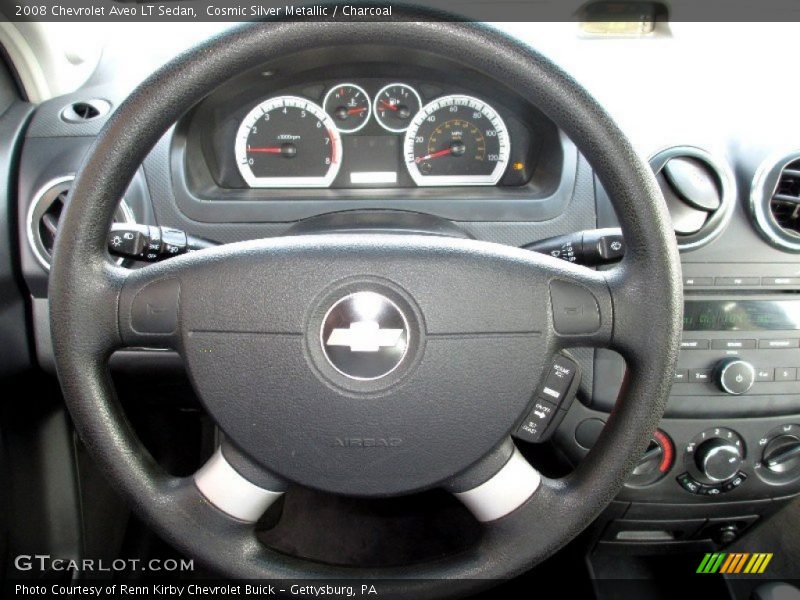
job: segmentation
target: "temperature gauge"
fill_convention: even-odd
[[[381,126],[388,131],[398,133],[406,131],[412,119],[421,108],[421,99],[417,91],[409,85],[401,83],[392,83],[382,88],[375,97],[374,106],[376,119]]]
[[[333,119],[339,132],[346,133],[353,133],[363,128],[367,123],[371,115],[371,101],[365,90],[356,84],[348,83],[341,83],[331,88],[326,95],[323,102],[324,111]]]

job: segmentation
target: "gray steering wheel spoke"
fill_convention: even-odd
[[[500,520],[512,513],[529,500],[538,490],[542,480],[541,476],[509,439],[489,455],[465,472],[449,481],[444,487],[463,503],[479,522],[488,523]]]
[[[284,481],[258,472],[255,466],[242,464],[246,459],[222,443],[211,457],[193,476],[194,484],[206,501],[234,520],[246,523],[255,523],[271,505],[283,495],[287,486]]]

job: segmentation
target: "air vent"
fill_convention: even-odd
[[[771,244],[781,249],[800,253],[800,151],[776,159],[772,157],[761,166],[756,174],[751,192],[751,210],[761,233]]]
[[[75,102],[65,107],[61,113],[61,117],[66,123],[77,124],[93,120],[106,114],[111,107],[110,103],[105,100],[99,99],[93,99],[89,100]]]
[[[659,153],[652,158],[650,163],[667,204],[680,251],[687,251],[696,249],[709,243],[721,233],[729,221],[735,204],[735,184],[733,174],[727,164],[699,148],[684,146],[670,148]]]
[[[61,215],[66,204],[69,191],[74,177],[68,176],[50,182],[37,193],[28,211],[27,226],[28,241],[35,257],[45,269],[49,270],[56,236]],[[114,222],[134,223],[135,219],[131,210],[123,199],[119,205],[114,217]]]

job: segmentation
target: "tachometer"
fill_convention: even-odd
[[[341,164],[342,147],[338,131],[331,119],[320,106],[303,98],[292,96],[279,96],[263,102],[250,111],[239,126],[235,144],[235,154],[239,170],[246,183],[253,187],[269,188],[284,187],[329,187],[336,176]]]
[[[505,124],[495,110],[483,101],[464,95],[451,95],[434,100],[421,109],[412,121],[405,135],[404,148],[404,158],[411,177],[420,186],[440,186],[495,185],[505,172],[510,157],[510,141]]]

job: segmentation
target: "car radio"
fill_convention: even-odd
[[[672,392],[672,396],[703,395],[775,395],[800,393],[800,300],[787,299],[785,295],[763,297],[744,296],[736,297],[702,296],[687,296],[684,308],[684,332],[679,360]]]
[[[693,417],[725,414],[738,416],[775,414],[800,408],[800,299],[790,294],[755,294],[744,292],[737,294],[718,295],[707,293],[686,295],[684,311],[684,330],[680,353],[666,415]],[[590,407],[598,410],[609,411],[613,409],[624,375],[625,367],[623,359],[612,350],[599,349],[595,352],[594,369]]]

